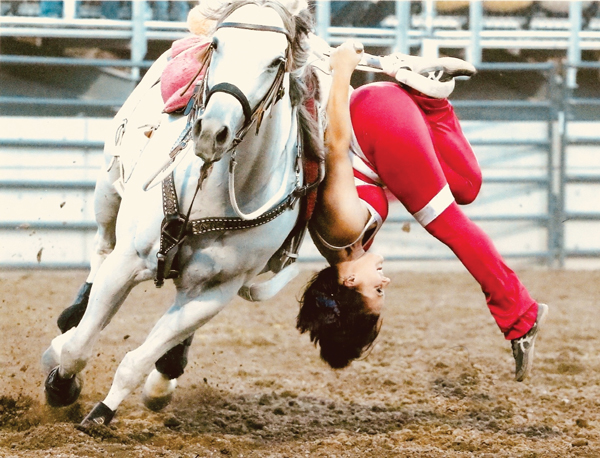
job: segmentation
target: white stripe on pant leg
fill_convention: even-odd
[[[446,184],[430,202],[423,208],[414,214],[413,215],[416,220],[424,227],[425,227],[434,220],[446,209],[454,202],[454,198],[451,192],[448,184]]]

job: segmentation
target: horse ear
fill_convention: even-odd
[[[308,8],[308,2],[305,0],[279,0],[279,4],[280,3],[294,16],[298,14],[302,11]]]
[[[207,36],[216,21],[207,18],[204,13],[202,8],[198,5],[189,11],[187,19],[187,26],[190,32],[194,34],[194,35]]]

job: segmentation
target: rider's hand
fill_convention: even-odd
[[[333,50],[330,55],[330,67],[335,72],[339,72],[352,73],[362,58],[364,51],[363,45],[361,43],[354,40],[349,40]]]

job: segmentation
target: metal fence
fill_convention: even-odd
[[[578,95],[575,88],[567,85],[563,88],[562,104],[560,111],[560,165],[558,214],[555,219],[560,222],[557,242],[559,247],[558,260],[559,266],[564,266],[566,258],[595,258],[600,256],[600,246],[597,242],[584,247],[577,243],[578,233],[596,234],[600,226],[600,127],[597,122],[600,103],[600,98]],[[600,71],[600,62],[580,62],[566,70],[587,70]]]
[[[470,207],[468,212],[473,220],[495,227],[520,227],[529,232],[532,227],[541,228],[543,242],[533,242],[533,247],[511,247],[501,251],[508,257],[530,258],[544,264],[553,265],[558,256],[563,256],[560,244],[560,226],[557,222],[557,204],[554,159],[556,153],[553,142],[555,125],[559,117],[557,104],[549,97],[536,102],[513,100],[455,100],[454,105],[465,125],[465,132],[479,157],[503,158],[501,168],[483,159],[484,177],[484,190],[493,190],[493,196],[479,198],[477,204]],[[45,170],[38,173],[28,173],[29,165],[15,166],[18,172],[7,170],[0,177],[0,195],[13,195],[11,202],[20,202],[20,194],[38,195],[49,201],[56,192],[64,196],[57,200],[69,201],[74,194],[78,200],[85,194],[86,206],[91,207],[94,182],[92,168],[65,170],[71,157],[61,159],[65,151],[100,157],[102,142],[97,139],[42,139],[21,137],[0,138],[0,151],[21,158],[24,164],[35,163],[27,159],[27,153],[43,152],[46,162],[54,164],[62,164],[63,174]],[[18,230],[25,239],[33,231],[49,240],[59,232],[69,233],[81,248],[76,256],[57,253],[52,257],[49,253],[40,263],[34,255],[43,247],[29,249],[29,255],[15,259],[0,259],[0,267],[81,267],[87,264],[87,250],[91,250],[94,229],[93,212],[88,208],[78,217],[63,220],[46,216],[37,217],[32,213],[30,219],[17,220],[6,217],[12,213],[7,211],[0,224],[0,232],[14,236]],[[418,234],[419,228],[415,227],[410,240],[404,246],[394,240],[413,219],[401,208],[393,205],[389,220],[378,239],[390,260],[405,261],[452,258],[451,253],[445,252],[438,247],[431,248]],[[511,64],[481,64],[480,72],[508,72],[539,71],[549,83],[547,94],[555,93],[556,67],[553,63],[519,65]],[[511,204],[502,205],[497,202],[513,195],[515,188],[526,194],[542,193],[541,202],[517,213]],[[534,167],[525,170],[518,164],[524,154],[539,157]],[[302,252],[301,261],[315,261],[320,259],[315,250],[309,246]],[[506,130],[514,130],[516,122],[523,134],[506,135]],[[494,235],[492,228],[493,239],[497,240],[503,237],[502,230]],[[58,156],[55,162],[50,158],[54,153]],[[534,135],[531,125],[538,129]],[[82,159],[74,159],[78,164],[78,168]],[[497,208],[489,212],[489,205]]]

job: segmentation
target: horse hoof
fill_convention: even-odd
[[[157,412],[165,408],[171,401],[177,385],[177,379],[169,379],[155,369],[149,375],[144,386],[142,397],[143,402],[146,407],[151,410]]]
[[[45,390],[46,400],[49,405],[53,407],[64,407],[73,404],[78,398],[82,389],[82,382],[80,377],[76,375],[68,379],[61,378],[59,374],[59,368],[58,366],[51,370],[46,379],[45,384]]]
[[[102,425],[106,426],[110,423],[116,413],[108,407],[102,402],[99,402],[94,408],[83,420],[77,428],[84,431],[89,430],[97,426]]]

